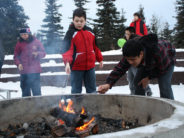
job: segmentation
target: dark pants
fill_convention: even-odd
[[[158,78],[158,82],[160,91],[160,97],[165,98],[171,99],[174,100],[173,92],[171,86],[172,75],[174,70],[174,65],[170,66],[167,72],[163,74]],[[145,95],[145,89],[142,89],[144,88],[140,85],[137,84],[142,80],[142,79],[146,77],[145,75],[144,77],[144,67],[140,67],[142,68],[138,68],[134,81],[135,89],[135,94],[138,95]]]
[[[21,82],[20,86],[21,84],[22,93],[22,97],[31,96],[31,89],[34,97],[35,96],[41,95],[41,91],[40,80],[40,73],[34,73],[32,74],[22,74],[21,77]]]
[[[82,84],[84,80],[84,83],[86,90],[87,93],[92,93],[96,92],[96,81],[95,70],[93,67],[93,69],[85,71],[77,71],[73,70],[71,73],[71,84],[72,88],[71,92],[72,94],[81,93],[82,91]]]

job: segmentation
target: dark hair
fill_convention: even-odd
[[[25,40],[21,38],[23,37],[19,37],[19,42],[26,42],[31,43],[34,39],[34,35],[33,37],[30,33],[28,39],[29,40]]]
[[[138,16],[139,19],[141,17],[139,13],[137,12],[133,14],[135,15],[133,16]]]
[[[131,33],[135,33],[135,28],[133,27],[128,27],[124,30],[127,31],[129,31]]]
[[[142,44],[137,41],[132,39],[133,40],[128,40],[125,44],[123,48],[123,56],[128,57],[134,57],[139,56],[141,51],[144,51],[144,48]]]
[[[77,8],[79,9],[74,10],[73,15],[73,20],[76,16],[79,17],[84,17],[85,21],[86,19],[86,12],[81,8]]]

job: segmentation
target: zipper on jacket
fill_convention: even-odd
[[[87,57],[87,46],[85,38],[83,32],[83,30],[81,30],[81,33],[83,37],[84,41],[84,43],[86,51],[86,69],[87,71],[87,66],[88,62]]]

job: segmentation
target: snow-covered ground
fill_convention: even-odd
[[[69,86],[65,88],[55,87],[48,86],[44,86],[40,89],[42,89],[42,95],[49,95],[66,94],[71,94],[71,87]],[[16,93],[12,93],[11,96],[13,98],[20,98],[22,93],[21,92],[20,86],[20,82],[13,83],[15,82],[1,83],[0,81],[0,88],[7,89],[18,90],[18,92]],[[184,103],[184,94],[183,89],[184,91],[184,85],[182,84],[178,85],[174,85],[172,86],[174,95],[176,101],[179,101]],[[130,94],[130,91],[128,85],[124,86],[118,86],[114,87],[106,93],[109,94]],[[160,97],[158,85],[153,85],[151,84],[150,86],[153,92],[153,97]],[[6,93],[0,93],[2,95],[5,97],[6,97]],[[81,93],[85,93],[85,89],[83,86],[83,92]]]

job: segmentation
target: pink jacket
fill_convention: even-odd
[[[45,57],[46,54],[43,46],[40,41],[33,37],[33,41],[29,43],[24,41],[22,42],[18,41],[15,48],[14,55],[14,61],[17,66],[20,64],[24,65],[23,66],[23,70],[19,72],[22,74],[39,73],[41,73],[42,69],[41,71],[40,59],[44,57]],[[38,52],[38,56],[36,58],[32,53],[34,52]]]

